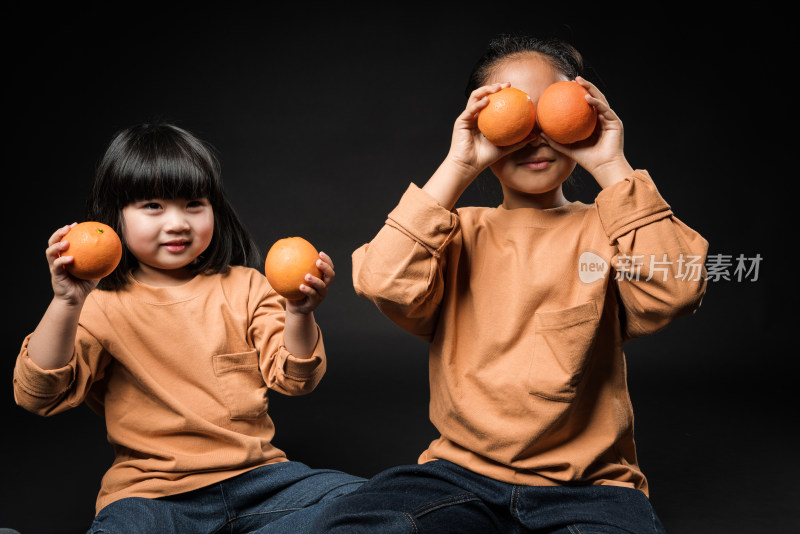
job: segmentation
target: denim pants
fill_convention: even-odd
[[[443,460],[438,460],[420,465],[399,466],[378,474],[355,491],[330,503],[310,528],[313,533],[359,534],[364,533],[507,534],[527,533],[548,534],[583,534],[596,533],[663,534],[664,530],[647,497],[640,490],[613,486],[574,486],[540,487],[509,484],[485,477]]]
[[[288,533],[309,532],[310,524],[328,503],[360,486],[364,479],[334,470],[312,469],[300,462],[282,462],[258,468],[215,484],[185,493],[156,499],[132,497],[113,502],[102,509],[93,522],[88,534],[110,533],[179,534]]]

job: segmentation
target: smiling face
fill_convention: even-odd
[[[573,171],[576,165],[574,161],[555,150],[537,136],[534,140],[520,149],[508,154],[491,165],[491,169],[500,181],[504,195],[504,206],[510,209],[517,207],[529,207],[548,208],[568,204],[560,187]],[[536,104],[542,93],[550,84],[567,78],[540,54],[535,52],[527,52],[506,60],[495,69],[485,83],[510,82],[511,86],[525,91]]]
[[[124,207],[122,211],[125,243],[132,254],[138,259],[139,266],[133,274],[139,281],[154,285],[174,285],[185,282],[192,276],[187,267],[208,247],[213,236],[214,222],[213,210],[209,201],[203,198],[190,200],[182,199],[151,199],[135,202]]]

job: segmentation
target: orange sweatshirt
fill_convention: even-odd
[[[647,482],[637,463],[633,432],[633,412],[627,388],[623,343],[630,338],[657,331],[677,317],[693,312],[700,304],[706,286],[704,265],[708,242],[676,218],[645,171],[637,170],[627,179],[598,193],[595,204],[575,203],[547,210],[470,207],[449,211],[412,183],[376,237],[353,253],[353,275],[356,292],[374,302],[383,313],[407,331],[429,342],[430,419],[441,434],[419,457],[420,463],[443,458],[486,476],[509,483],[527,485],[606,484],[637,488],[649,495]]]
[[[294,358],[283,345],[284,300],[269,286],[264,276],[254,269],[234,266],[227,275],[201,275],[178,287],[151,287],[135,281],[119,292],[92,290],[82,310],[73,359],[63,368],[43,371],[27,356],[28,335],[25,339],[14,370],[14,391],[17,404],[35,413],[48,416],[76,406],[85,400],[92,409],[105,416],[108,438],[115,451],[115,461],[103,478],[95,510],[124,497],[155,498],[196,489],[270,463],[288,461],[284,452],[271,445],[275,427],[267,413],[267,388],[289,395],[300,395],[313,390],[325,371],[326,361],[321,335],[312,357]]]

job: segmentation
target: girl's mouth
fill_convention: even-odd
[[[161,245],[170,252],[180,252],[184,250],[188,246],[190,242],[188,241],[171,241],[173,242],[168,242]]]
[[[532,159],[521,162],[520,165],[528,169],[533,170],[542,170],[547,168],[553,161],[553,160],[546,158],[532,158]]]

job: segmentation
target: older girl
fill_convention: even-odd
[[[356,491],[333,503],[316,525],[316,532],[449,533],[529,532],[552,533],[602,532],[655,533],[663,529],[648,499],[648,482],[638,466],[633,433],[633,413],[627,388],[623,342],[656,331],[698,307],[705,290],[705,277],[687,277],[681,269],[691,262],[703,264],[707,241],[676,218],[646,170],[633,170],[623,152],[623,125],[599,90],[581,76],[582,58],[573,47],[560,41],[502,36],[493,42],[471,76],[466,107],[456,121],[448,155],[422,188],[411,184],[374,239],[353,253],[353,276],[356,292],[367,298],[400,327],[430,343],[430,419],[441,434],[420,455],[418,465],[396,467],[379,474]],[[569,79],[589,90],[586,101],[597,109],[598,123],[592,138],[565,147],[538,131],[516,145],[503,148],[492,145],[477,129],[476,116],[487,104],[487,96],[509,85],[525,91],[536,102],[550,83]],[[504,193],[501,206],[453,208],[463,190],[488,166],[497,177]],[[579,164],[603,188],[592,205],[567,200],[561,186]]]

